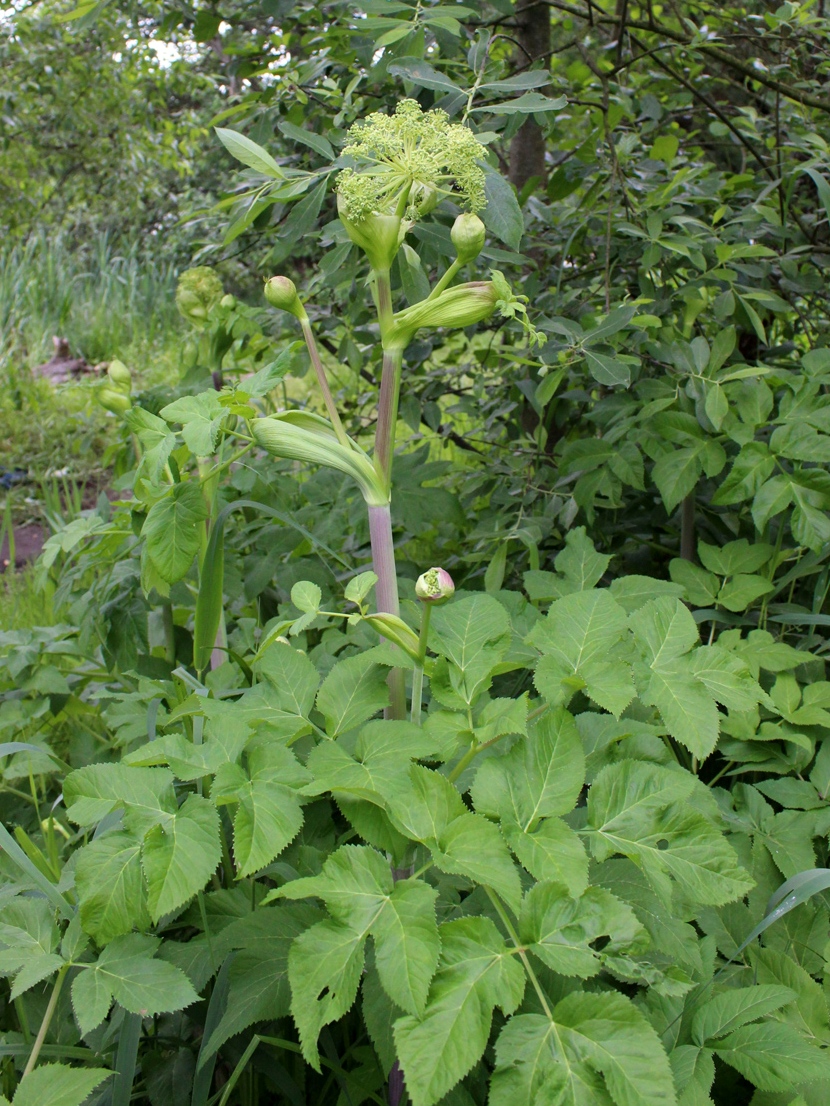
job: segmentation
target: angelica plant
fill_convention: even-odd
[[[402,383],[403,352],[422,328],[462,328],[486,320],[497,310],[505,317],[527,318],[525,304],[513,294],[503,274],[494,271],[489,279],[453,285],[459,271],[478,257],[485,242],[485,225],[476,213],[485,206],[485,175],[480,163],[484,149],[468,127],[450,122],[446,113],[438,109],[424,112],[414,100],[403,100],[392,115],[376,112],[352,126],[343,154],[351,163],[338,174],[336,186],[339,217],[351,241],[364,253],[370,267],[369,280],[378,320],[383,357],[372,458],[343,431],[307,314],[293,283],[282,275],[269,279],[264,293],[271,304],[298,318],[330,420],[311,421],[284,416],[251,422],[255,442],[275,455],[325,464],[354,476],[367,503],[378,612],[398,618],[399,602],[390,511],[396,431]],[[450,235],[457,255],[423,301],[395,311],[390,270],[409,230],[445,198],[466,209],[456,218]],[[404,718],[406,709],[403,670],[391,670],[389,718]],[[526,324],[533,340],[535,330]]]

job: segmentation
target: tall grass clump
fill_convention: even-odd
[[[173,256],[165,256],[157,242],[115,240],[105,232],[82,244],[66,235],[50,235],[40,232],[0,250],[0,364],[8,371],[44,361],[51,357],[53,334],[67,338],[73,353],[93,364],[135,350],[157,346],[169,340],[179,326],[174,300],[177,262]]]

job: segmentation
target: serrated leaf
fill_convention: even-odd
[[[326,719],[326,732],[332,737],[350,730],[365,722],[389,703],[385,671],[366,654],[359,654],[339,662],[334,666],[319,689],[316,705]]]
[[[532,727],[527,739],[520,739],[506,755],[486,759],[477,772],[471,792],[476,809],[482,814],[515,822],[522,831],[530,831],[541,818],[568,813],[574,806],[584,782],[585,766],[581,742],[572,717],[566,710],[548,710]]]
[[[182,436],[186,444],[197,457],[208,457],[214,452],[219,436],[221,424],[227,413],[219,399],[219,395],[214,389],[195,395],[181,397],[162,409],[161,414],[166,421],[182,423]]]
[[[600,861],[617,852],[625,855],[643,867],[657,893],[667,903],[670,895],[670,874],[694,901],[716,905],[741,897],[753,883],[738,865],[736,855],[719,830],[690,801],[695,785],[693,776],[643,762],[628,760],[607,766],[599,773],[588,795],[588,825],[594,832],[591,839],[592,850]]]
[[[564,884],[572,896],[580,896],[588,884],[588,858],[580,838],[561,818],[548,818],[542,820],[532,833],[524,831],[517,824],[502,820],[502,832],[509,846],[522,865],[538,880],[546,880]]]
[[[83,975],[95,975],[95,981],[77,979],[73,985],[73,1006],[82,1032],[89,1032],[106,1015],[110,1002],[105,999],[105,991],[129,1012],[145,1016],[181,1009],[198,1000],[198,996],[184,973],[172,964],[154,957],[160,938],[136,934],[129,934],[115,939],[102,951],[96,963],[83,969]]]
[[[642,945],[645,932],[631,908],[603,888],[590,887],[578,898],[570,897],[566,887],[559,883],[539,882],[525,896],[519,921],[519,935],[523,944],[548,966],[559,974],[587,979],[599,973],[606,956],[628,952],[636,944]],[[591,945],[602,937],[609,939],[597,953]]]
[[[552,1010],[552,1018],[528,1013],[513,1018],[503,1029],[496,1046],[497,1065],[492,1084],[498,1091],[497,1103],[508,1106],[507,1091],[513,1089],[523,1094],[549,1088],[552,1094],[561,1094],[561,1071],[565,1076],[565,1102],[604,1103],[610,1100],[618,1106],[673,1106],[677,1102],[669,1063],[656,1032],[631,1002],[613,991],[600,994],[572,993]],[[547,1100],[522,1098],[527,1102]]]
[[[79,897],[80,917],[84,929],[101,945],[136,928],[140,930],[148,928],[150,923],[140,857],[140,842],[128,834],[111,832],[92,841],[78,852],[75,873],[75,886]]]
[[[317,1042],[320,1030],[326,1025],[342,1017],[351,1007],[355,999],[363,968],[366,933],[353,930],[339,922],[327,919],[308,928],[295,939],[289,952],[289,977],[292,995],[291,1011],[299,1033],[303,1056],[314,1069],[320,1071]]]
[[[321,919],[320,911],[309,904],[290,903],[261,909],[230,924],[222,933],[223,948],[238,949],[229,968],[229,988],[226,1010],[204,1046],[206,1056],[212,1056],[225,1041],[257,1021],[271,1021],[288,1015],[291,999],[288,977],[288,958],[292,941]]]
[[[733,1067],[758,1088],[765,1091],[788,1091],[797,1084],[830,1079],[830,1060],[824,1052],[805,1041],[795,1029],[780,1022],[768,1021],[757,1024],[745,1025],[711,1046],[721,1060]]]
[[[427,755],[434,751],[433,743],[421,729],[407,722],[389,721],[369,722],[361,731],[351,756],[339,742],[321,742],[311,752],[307,763],[315,781],[302,789],[306,795],[318,795],[330,792],[363,800],[382,806],[409,790],[409,767],[412,759]]]
[[[508,615],[504,607],[491,595],[477,594],[439,608],[433,613],[430,640],[431,647],[450,662],[449,676],[452,689],[466,706],[472,703],[489,684],[492,672],[505,656],[509,648],[511,637]]]
[[[619,716],[634,696],[635,690],[629,666],[623,658],[608,654],[622,640],[627,627],[627,613],[614,599],[608,589],[592,589],[569,594],[551,604],[546,621],[536,623],[526,641],[544,653],[537,666],[534,679],[537,689],[553,705],[567,702],[577,690],[581,689],[600,706]]]
[[[125,809],[125,827],[140,836],[157,823],[167,821],[176,808],[172,773],[163,768],[139,768],[116,764],[94,764],[74,771],[64,780],[63,795],[69,816],[77,825],[86,826],[99,822],[112,811],[121,808]]]
[[[113,1073],[109,1070],[98,1068],[74,1068],[61,1064],[42,1064],[22,1079],[14,1095],[14,1106],[43,1106],[47,1103],[51,1106],[81,1106],[94,1089]]]
[[[295,793],[289,788],[269,780],[254,780],[238,792],[239,807],[234,817],[234,856],[238,867],[237,878],[248,876],[264,867],[277,857],[299,832],[303,821],[302,807]]]
[[[795,1001],[797,993],[786,987],[767,984],[733,989],[716,996],[697,1008],[693,1017],[691,1029],[693,1041],[702,1046],[711,1038],[722,1037],[746,1023],[756,1021],[768,1014]]]
[[[518,909],[521,897],[521,888],[518,873],[501,836],[496,826],[479,815],[466,813],[452,820],[440,835],[437,842],[428,841],[436,866],[448,873],[466,876],[475,882],[488,885],[500,895],[514,910]]]
[[[212,804],[199,795],[190,795],[175,815],[163,826],[154,826],[145,837],[142,853],[142,863],[148,887],[148,908],[154,922],[183,904],[201,890],[215,870],[221,858],[218,813]]]
[[[156,570],[164,581],[170,584],[176,583],[186,575],[199,548],[201,538],[200,529],[207,516],[207,509],[200,486],[196,481],[175,484],[171,492],[152,506],[146,517],[142,530],[147,552]]]
[[[395,1023],[395,1041],[413,1106],[430,1106],[444,1096],[476,1063],[486,1047],[494,1007],[498,1005],[507,1014],[512,1013],[521,1001],[525,980],[522,968],[509,953],[493,922],[484,918],[466,918],[444,924],[440,929],[442,944],[441,964],[432,984],[426,1009],[422,1017],[405,1016]]]

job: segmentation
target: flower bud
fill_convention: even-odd
[[[354,220],[347,217],[342,197],[338,194],[338,215],[349,237],[366,255],[374,271],[388,271],[399,249],[405,235],[405,229],[402,225],[402,219],[395,215],[386,215],[374,212],[367,215],[359,220]]]
[[[131,402],[130,397],[120,390],[116,390],[105,385],[98,390],[97,397],[100,404],[106,409],[116,414],[124,414],[131,409]]]
[[[458,260],[463,264],[473,260],[480,254],[485,242],[485,226],[479,217],[471,213],[462,213],[456,219],[451,230],[451,239],[457,253]]]
[[[301,302],[294,283],[288,278],[284,276],[274,276],[265,283],[265,297],[272,306],[290,313],[301,321],[307,320],[307,315]]]
[[[386,349],[405,347],[409,343],[417,330],[423,326],[460,328],[480,322],[489,317],[494,311],[498,297],[494,284],[488,281],[478,281],[455,286],[442,291],[439,295],[419,302],[395,315],[393,323],[383,343]]]
[[[433,567],[419,577],[415,585],[415,594],[422,602],[441,603],[451,598],[455,591],[455,585],[449,573],[441,567]]]
[[[107,374],[110,380],[116,387],[129,393],[132,382],[131,371],[118,359],[111,361],[107,370]]]
[[[235,307],[236,301],[235,297],[231,294],[225,294],[220,301],[220,306],[226,309],[231,309]]]

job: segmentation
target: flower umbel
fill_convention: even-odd
[[[447,114],[438,108],[423,113],[416,100],[406,99],[397,105],[394,115],[377,112],[354,124],[350,131],[350,141],[342,152],[356,161],[356,167],[344,169],[338,176],[337,187],[342,214],[348,220],[357,222],[376,212],[415,219],[443,196],[451,196],[457,203],[473,212],[485,206],[484,173],[478,161],[483,155],[482,147],[472,132],[463,125],[450,123]]]
[[[223,298],[224,292],[221,281],[213,269],[207,266],[199,266],[183,272],[179,279],[175,297],[178,310],[196,329],[203,329],[207,322],[209,312]]]

